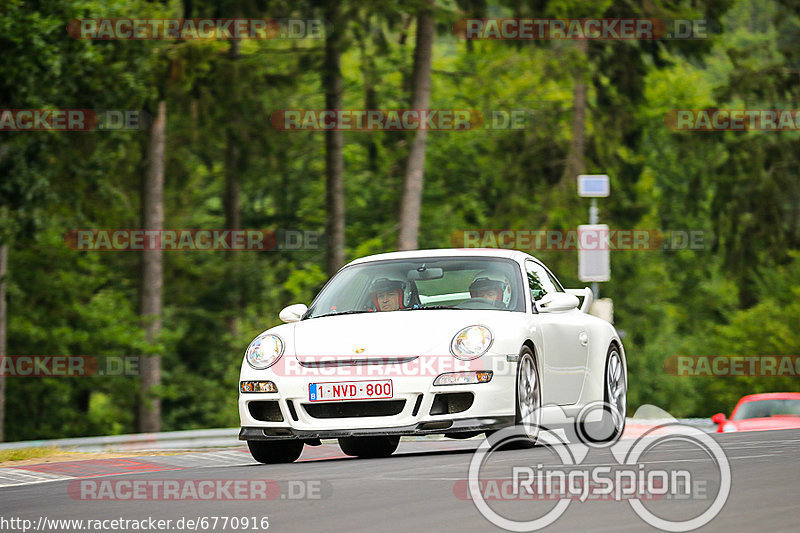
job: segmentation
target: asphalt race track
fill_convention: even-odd
[[[175,466],[143,472],[108,476],[101,471],[77,476],[80,480],[59,480],[0,488],[0,515],[6,520],[13,518],[32,520],[31,530],[68,531],[75,527],[40,527],[40,519],[97,519],[172,520],[169,531],[260,531],[262,527],[230,521],[224,530],[220,517],[257,519],[268,517],[269,530],[278,532],[471,531],[502,530],[483,517],[470,500],[458,496],[459,481],[466,480],[469,462],[480,440],[423,442],[402,442],[394,456],[384,459],[356,459],[343,456],[335,443],[326,441],[321,447],[307,447],[298,463],[280,465],[257,465],[244,450],[226,450],[226,462],[217,466],[198,452],[193,466]],[[731,465],[730,496],[719,513],[701,531],[797,532],[800,519],[800,430],[711,435],[721,446]],[[175,480],[271,480],[271,499],[251,501],[229,500],[194,501],[183,499],[95,501],[81,497],[76,482]],[[596,500],[583,502],[571,501],[566,511],[545,531],[656,531],[632,511],[629,501]],[[657,446],[640,461],[646,468],[686,468],[696,478],[716,476],[715,463],[702,451],[686,442],[672,441]],[[509,465],[557,465],[557,456],[544,446],[531,449],[499,451],[487,463],[486,479],[508,477]],[[528,520],[539,517],[556,504],[549,502],[513,501],[489,502],[501,515]],[[661,499],[647,504],[659,516],[675,517],[709,505],[713,495],[703,501],[701,496],[687,500]],[[589,467],[618,465],[608,449],[595,449],[581,463]],[[20,522],[0,527],[2,531],[19,531]],[[206,518],[190,527],[185,522]],[[183,518],[182,528],[174,525]]]

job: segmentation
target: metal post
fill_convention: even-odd
[[[592,197],[591,202],[589,216],[589,223],[593,225],[598,224],[598,214],[597,199]],[[599,287],[597,282],[592,282],[591,287],[595,300],[597,300],[599,296]]]

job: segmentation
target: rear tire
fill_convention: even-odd
[[[375,436],[373,437],[343,437],[338,439],[340,448],[346,455],[364,458],[378,458],[391,456],[397,448],[400,440],[400,436]]]
[[[585,423],[580,418],[580,414],[576,422],[578,426],[578,435],[581,441],[587,444],[612,444],[620,438],[625,428],[627,405],[627,389],[626,372],[620,350],[616,345],[612,344],[609,348],[605,365],[604,380],[604,400],[601,407],[599,403],[597,409],[602,409],[602,419],[598,422]],[[589,413],[596,408],[588,408]]]
[[[247,441],[248,447],[252,457],[259,462],[265,464],[292,463],[301,456],[304,444],[302,440],[287,440],[265,441],[251,440]]]

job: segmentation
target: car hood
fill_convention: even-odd
[[[364,359],[429,355],[448,355],[450,342],[455,334],[464,327],[475,324],[485,325],[496,331],[491,324],[502,320],[512,313],[497,311],[459,310],[414,310],[410,311],[380,312],[315,318],[297,322],[294,331],[295,356],[301,363],[307,359],[318,360],[322,357],[351,358]]]
[[[787,429],[800,428],[800,417],[790,416],[778,416],[772,417],[746,419],[731,421],[738,431],[756,431],[780,429]]]

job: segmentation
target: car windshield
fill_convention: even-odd
[[[800,416],[800,400],[796,399],[773,399],[769,400],[760,400],[747,402],[740,405],[732,419],[739,420],[755,418],[763,418],[775,416]]]
[[[305,315],[304,319],[331,315],[394,311],[419,311],[429,309],[473,309],[507,311],[525,311],[520,269],[517,263],[511,260],[499,258],[434,258],[391,260],[370,262],[347,267],[335,275],[319,294]]]

